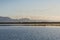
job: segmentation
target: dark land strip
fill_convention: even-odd
[[[24,26],[60,26],[60,22],[0,22],[0,26],[15,26],[13,25],[17,26],[21,26],[19,25]]]

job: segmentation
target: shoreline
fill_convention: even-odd
[[[60,22],[0,22],[0,26],[60,26]]]
[[[60,24],[0,24],[0,26],[60,26]]]

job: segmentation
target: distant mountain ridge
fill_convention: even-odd
[[[23,18],[17,19],[13,19],[9,17],[1,17],[0,15],[0,22],[51,22],[48,20],[34,20],[27,18]]]

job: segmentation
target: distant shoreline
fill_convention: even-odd
[[[0,26],[60,26],[60,22],[0,22]]]

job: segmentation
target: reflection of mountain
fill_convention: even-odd
[[[47,22],[47,20],[32,20],[28,18],[24,18],[18,19],[12,19],[8,17],[0,17],[0,22]]]

